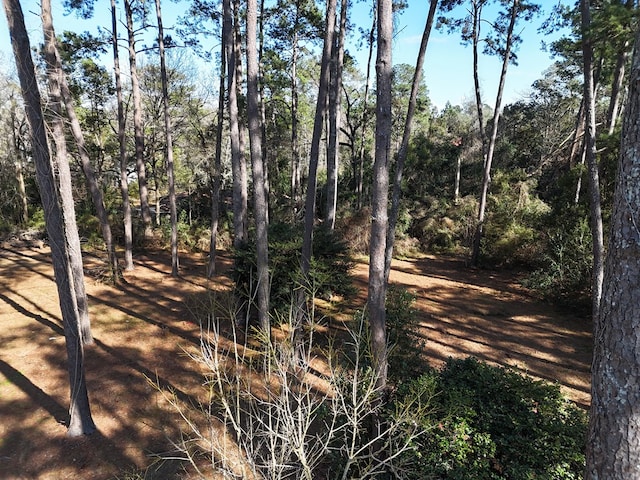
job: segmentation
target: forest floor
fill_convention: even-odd
[[[5,244],[0,253],[0,479],[178,479],[183,468],[181,462],[158,458],[171,454],[170,441],[180,440],[180,418],[167,401],[167,390],[185,402],[196,404],[204,392],[201,368],[186,354],[199,351],[199,316],[210,301],[212,291],[223,291],[229,287],[229,279],[221,275],[209,283],[204,275],[206,258],[198,255],[181,255],[181,277],[171,278],[170,258],[163,253],[135,255],[137,269],[124,275],[126,282],[114,287],[101,281],[100,260],[89,254],[85,255],[86,280],[95,344],[86,348],[86,370],[93,415],[99,431],[90,436],[72,440],[64,437],[69,397],[66,351],[49,249]],[[422,259],[395,261],[391,281],[414,292],[420,323],[418,334],[424,341],[422,353],[433,366],[440,366],[447,358],[473,356],[496,365],[511,366],[534,377],[559,383],[570,398],[585,409],[589,405],[591,326],[588,320],[545,303],[520,286],[516,273],[466,268],[462,259],[430,256]],[[349,303],[361,305],[366,297],[367,265],[358,262],[354,271],[360,294]],[[229,267],[230,258],[222,256],[219,265],[220,272]]]

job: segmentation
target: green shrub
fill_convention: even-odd
[[[46,228],[45,222],[44,211],[42,207],[38,206],[30,210],[29,215],[29,219],[27,224],[29,229],[36,229],[44,231]]]
[[[408,478],[423,479],[553,479],[577,479],[582,477],[585,459],[584,454],[586,427],[586,415],[562,396],[559,386],[531,379],[508,369],[490,366],[471,358],[461,360],[450,359],[441,371],[431,371],[399,388],[396,402],[403,402],[412,395],[416,385],[435,382],[436,388],[431,394],[431,408],[424,417],[416,418],[427,432],[415,446],[415,465]]]
[[[386,323],[389,346],[388,360],[389,364],[389,376],[392,381],[411,378],[424,370],[425,364],[421,354],[425,343],[414,333],[418,327],[419,320],[414,307],[415,295],[402,287],[391,285],[387,291],[386,306]]]
[[[477,200],[471,196],[461,198],[456,204],[444,199],[428,198],[425,204],[413,206],[412,214],[415,219],[408,231],[409,234],[418,239],[423,250],[430,252],[455,252],[461,248],[470,246],[476,224],[477,210]]]
[[[287,224],[274,224],[269,227],[269,267],[271,286],[271,306],[276,309],[289,308],[295,290],[301,286],[301,263],[302,231]],[[349,273],[353,264],[345,244],[336,232],[324,227],[319,227],[314,232],[313,256],[311,264],[310,276],[314,295],[328,299],[334,294],[347,295],[353,292],[353,287]],[[251,292],[255,292],[256,262],[255,242],[251,241],[235,251],[235,260],[233,276],[237,291],[243,298],[250,300]]]
[[[542,267],[534,271],[524,282],[525,286],[541,293],[547,298],[558,302],[575,304],[582,303],[589,304],[590,283],[592,268],[592,238],[588,218],[575,208],[567,209],[567,215],[563,215],[564,221],[551,219],[547,232],[547,245],[541,257]]]
[[[539,266],[539,259],[545,245],[541,226],[550,209],[545,203],[538,198],[534,192],[536,185],[521,169],[508,172],[498,171],[494,174],[491,187],[492,192],[489,196],[482,248],[482,254],[483,260],[488,261],[493,265]]]

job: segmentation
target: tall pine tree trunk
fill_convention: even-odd
[[[614,132],[617,122],[621,102],[622,94],[624,87],[625,71],[625,67],[629,57],[629,43],[627,41],[618,53],[614,72],[614,76],[611,88],[610,100],[607,115],[608,134],[610,135]]]
[[[387,349],[385,304],[387,287],[385,276],[385,255],[388,226],[388,203],[389,169],[391,158],[392,111],[391,106],[392,78],[393,74],[392,57],[393,25],[392,0],[378,0],[378,23],[376,73],[377,80],[376,103],[375,159],[373,169],[370,253],[369,264],[368,305],[371,336],[371,350],[376,377],[376,387],[385,388],[387,381]]]
[[[607,126],[609,135],[613,134],[617,123],[624,90],[625,68],[629,58],[630,53],[630,41],[624,41],[617,52],[616,63],[611,89],[610,100],[607,115]],[[635,4],[634,0],[627,0],[624,5],[629,11],[633,10]],[[630,28],[626,24],[625,27]]]
[[[129,271],[134,269],[133,256],[133,238],[131,205],[129,196],[128,177],[128,166],[126,146],[126,122],[122,86],[119,51],[117,28],[116,4],[115,0],[111,0],[112,26],[112,41],[117,108],[118,122],[117,136],[119,147],[120,186],[122,201],[125,252],[124,253],[125,270]]]
[[[384,277],[386,282],[388,282],[391,268],[395,238],[395,234],[399,210],[402,186],[402,181],[404,165],[407,155],[417,101],[418,93],[421,81],[425,55],[437,8],[438,0],[431,0],[430,6],[422,38],[412,82],[412,87],[409,100],[401,145],[398,153],[395,170],[391,208],[387,238],[385,256],[385,270]]]
[[[76,114],[72,96],[70,92],[62,66],[56,42],[55,32],[50,10],[50,0],[46,0],[47,6],[43,1],[43,27],[46,46],[46,56],[48,67],[57,78],[57,90],[59,90],[59,101],[63,102],[73,138],[77,148],[86,182],[99,222],[108,258],[108,263],[113,282],[117,281],[119,270],[118,262],[113,241],[111,229],[102,193],[89,157],[79,119]],[[60,142],[65,142],[63,132]],[[64,122],[60,119],[62,128]],[[66,157],[66,144],[64,149]],[[62,110],[60,106],[60,114]]]
[[[160,61],[160,68],[165,138],[164,154],[169,192],[170,218],[171,228],[171,242],[172,276],[176,278],[179,274],[178,244],[177,227],[177,211],[175,187],[174,172],[172,123],[171,122],[168,87],[165,53],[164,40],[164,33],[160,0],[155,0],[157,23],[158,21],[158,41]]]
[[[292,44],[291,71],[290,87],[291,91],[291,151],[292,155],[291,162],[291,186],[292,220],[295,221],[299,213],[301,193],[301,174],[298,126],[298,87],[297,72],[298,50],[299,50],[298,41],[297,29],[294,29]],[[298,12],[296,9],[296,23],[298,20]]]
[[[604,285],[599,313],[594,319],[594,355],[592,369],[592,396],[586,458],[586,480],[623,480],[640,478],[640,391],[637,387],[640,382],[640,364],[638,360],[638,347],[640,340],[640,236],[638,213],[640,209],[640,133],[640,83],[640,30],[638,30],[632,64],[629,99],[625,109],[619,164],[613,201],[613,210],[604,277]]]
[[[47,64],[47,73],[49,85],[49,108],[52,114],[51,123],[51,129],[56,151],[53,157],[56,167],[58,181],[60,185],[59,192],[65,228],[65,238],[72,274],[72,279],[80,321],[80,326],[82,342],[87,345],[93,343],[93,338],[91,332],[87,297],[85,289],[83,264],[81,248],[76,220],[71,175],[68,158],[63,119],[61,89],[63,83],[62,70],[57,55],[56,41],[51,14],[51,0],[42,0],[41,5],[41,11],[45,49],[45,60]]]
[[[373,55],[373,51],[375,40],[375,35],[377,23],[377,7],[374,5],[372,13],[372,23],[368,38],[368,43],[369,47],[365,81],[365,90],[363,98],[363,106],[361,122],[361,127],[358,160],[358,168],[354,175],[356,179],[355,184],[355,191],[357,202],[356,206],[358,210],[362,209],[364,204],[364,169],[365,147],[365,135],[368,122],[368,101],[371,72],[371,63]]]
[[[20,222],[22,225],[26,225],[29,219],[28,202],[26,191],[23,171],[24,159],[24,151],[19,147],[18,140],[18,129],[16,113],[17,104],[12,93],[10,102],[11,102],[10,114],[11,118],[11,148],[15,157],[14,164],[15,176],[18,189],[20,217]]]
[[[221,184],[221,172],[222,144],[224,124],[225,90],[226,58],[224,38],[224,31],[222,35],[220,58],[220,76],[218,98],[218,105],[216,135],[216,144],[213,163],[210,169],[211,182],[212,186],[211,211],[211,228],[209,260],[207,271],[207,278],[211,279],[216,274],[217,238],[219,219],[219,208]]]
[[[584,72],[584,91],[586,124],[585,129],[585,149],[589,178],[589,191],[593,258],[592,279],[592,314],[594,319],[598,318],[600,301],[602,292],[604,269],[604,249],[599,176],[596,154],[595,92],[593,66],[593,46],[590,37],[591,22],[590,5],[589,0],[581,0],[582,36]]]
[[[332,53],[330,90],[329,95],[329,144],[327,156],[327,192],[325,224],[332,230],[335,226],[338,194],[339,154],[340,146],[339,139],[341,116],[342,75],[344,59],[344,47],[346,32],[348,9],[348,0],[341,0],[340,15],[340,22],[338,38],[334,40],[334,45]]]
[[[133,116],[136,166],[139,190],[141,215],[143,222],[145,238],[149,238],[152,232],[151,227],[152,222],[149,202],[146,169],[146,163],[144,157],[144,132],[142,116],[142,104],[137,66],[137,58],[135,32],[133,20],[133,13],[131,5],[131,0],[124,0],[125,11],[127,22],[129,62],[133,103]]]
[[[18,0],[4,0],[4,6],[12,42],[13,51],[24,100],[27,117],[32,136],[32,153],[36,171],[36,175],[44,209],[46,226],[51,243],[52,259],[62,314],[68,360],[68,371],[70,382],[70,416],[67,435],[72,437],[91,434],[97,429],[91,415],[84,371],[84,354],[78,309],[69,256],[66,227],[58,197],[60,193],[55,180],[51,161],[37,80],[31,54],[31,49],[24,21],[22,10]]]
[[[481,29],[481,24],[482,8],[485,2],[481,0],[472,0],[472,16],[473,20],[472,35],[473,67],[474,89],[476,104],[476,108],[478,119],[479,135],[482,146],[483,165],[486,165],[487,143],[484,121],[482,96],[481,91],[479,75],[479,49]]]
[[[247,27],[246,31],[247,51],[247,106],[253,185],[254,214],[256,227],[257,286],[258,318],[261,327],[264,333],[269,335],[270,331],[269,308],[269,295],[268,246],[268,200],[267,202],[262,146],[261,114],[259,92],[259,73],[257,43],[257,0],[247,0]]]
[[[476,229],[473,241],[473,248],[471,260],[472,265],[477,266],[480,258],[480,250],[483,233],[485,219],[488,191],[491,180],[491,169],[497,136],[499,119],[502,100],[508,65],[510,61],[510,57],[512,45],[513,33],[519,9],[519,0],[514,0],[512,7],[510,21],[508,28],[502,67],[496,99],[492,124],[492,131],[484,164],[484,173],[478,213]]]
[[[228,9],[230,17],[225,16],[225,21],[229,21],[228,42],[225,36],[225,44],[227,44],[227,59],[229,67],[228,96],[231,135],[233,196],[234,248],[241,246],[247,241],[247,181],[246,162],[244,150],[244,136],[239,114],[238,99],[242,81],[241,52],[241,40],[239,32],[239,0],[233,0],[233,8],[229,5]]]
[[[307,188],[306,196],[301,264],[304,287],[308,289],[310,285],[309,276],[312,256],[313,234],[315,219],[316,202],[317,174],[324,119],[327,111],[327,101],[330,82],[330,62],[335,28],[336,6],[337,0],[328,0],[326,10],[326,28],[322,54],[319,85],[310,152]]]

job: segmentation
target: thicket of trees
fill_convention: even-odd
[[[199,249],[211,256],[207,275],[214,277],[216,250],[234,247],[245,292],[238,291],[239,323],[254,316],[265,333],[270,331],[273,268],[271,231],[290,231],[296,239],[296,275],[287,275],[292,300],[299,311],[299,335],[303,335],[309,301],[319,274],[318,255],[328,249],[315,243],[342,237],[352,249],[370,254],[370,279],[367,306],[377,386],[386,385],[387,343],[386,307],[388,272],[393,249],[468,253],[473,264],[511,265],[529,269],[528,285],[555,299],[575,303],[591,298],[597,337],[619,318],[622,331],[633,330],[630,310],[612,312],[612,291],[602,292],[604,271],[618,279],[614,265],[623,264],[637,273],[639,253],[619,254],[633,239],[606,238],[611,224],[615,234],[638,231],[620,211],[634,202],[635,187],[618,175],[618,192],[613,195],[618,159],[632,165],[638,142],[633,126],[636,62],[632,55],[638,12],[634,1],[606,0],[557,5],[543,13],[539,4],[517,0],[432,0],[417,65],[392,63],[393,15],[403,4],[380,0],[372,6],[372,25],[353,25],[349,20],[349,2],[261,2],[236,0],[185,2],[185,14],[177,26],[163,27],[161,1],[152,4],[135,0],[110,1],[111,18],[95,33],[55,32],[49,2],[42,2],[44,44],[36,49],[34,67],[18,0],[4,0],[19,76],[3,71],[0,87],[8,100],[0,106],[0,230],[6,235],[46,225],[53,252],[70,357],[81,371],[82,341],[90,341],[76,231],[104,249],[106,266],[114,283],[135,266],[135,249],[166,244],[172,253],[172,275],[180,275],[180,249]],[[466,104],[432,108],[421,73],[433,25],[459,35],[473,50],[475,97]],[[524,100],[502,106],[502,94],[510,63],[518,62],[519,24],[545,14],[541,35],[563,27],[564,37],[547,46],[557,59]],[[484,55],[496,55],[503,63],[494,108],[486,106],[477,73]],[[358,36],[371,62],[357,66],[345,40]],[[88,433],[94,428],[87,405],[78,407],[85,419],[71,421],[70,434]],[[68,0],[70,14],[91,17],[98,2]],[[599,422],[601,405],[594,401],[593,429],[620,429],[614,421]],[[604,388],[599,373],[609,371],[597,362],[595,389]],[[640,447],[621,433],[621,441],[639,456]],[[596,463],[610,451],[600,447],[589,459]],[[597,361],[610,361],[609,354],[596,348]],[[590,466],[591,478],[601,478],[598,467]],[[72,382],[72,399],[84,388]],[[624,132],[620,127],[623,111],[628,115]],[[44,120],[49,124],[50,141],[45,137]]]

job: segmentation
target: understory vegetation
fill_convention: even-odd
[[[183,439],[174,443],[184,460],[204,478],[216,472],[226,478],[307,479],[397,478],[412,479],[582,479],[587,415],[562,395],[559,386],[529,378],[507,368],[491,366],[473,358],[451,359],[440,369],[432,369],[420,358],[420,346],[412,332],[415,325],[412,294],[394,286],[388,297],[390,386],[383,391],[377,388],[370,355],[366,314],[359,312],[334,331],[342,333],[327,335],[327,326],[336,321],[323,318],[303,326],[294,324],[295,314],[282,321],[271,339],[258,332],[248,336],[223,319],[234,317],[212,300],[210,313],[202,320],[201,350],[190,355],[202,367],[207,401],[197,412],[172,397],[171,401],[186,423]],[[305,333],[301,338],[294,334],[302,327]],[[224,336],[235,340],[230,343],[223,341]]]

